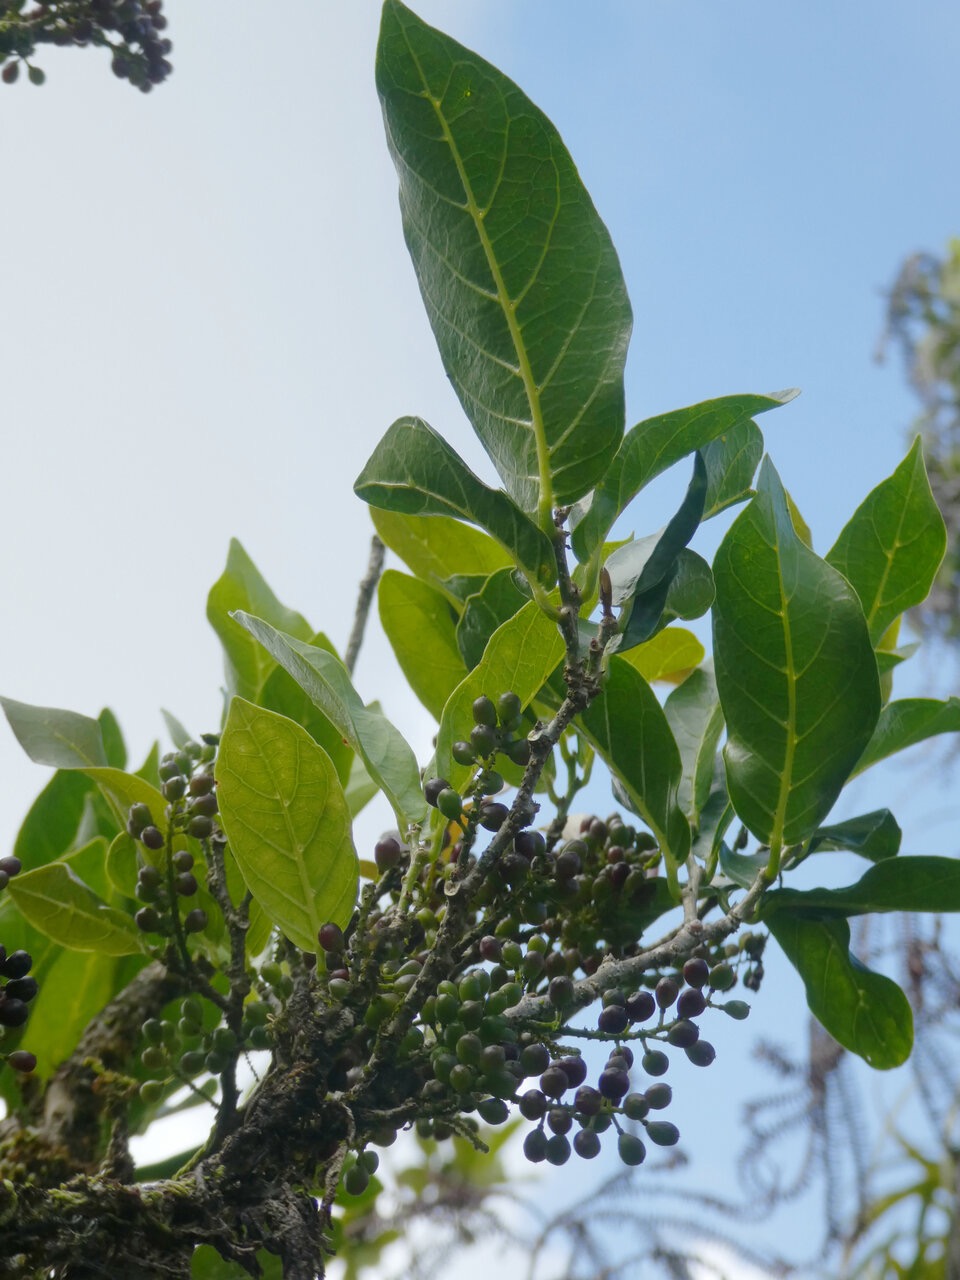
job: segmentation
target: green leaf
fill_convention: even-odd
[[[650,640],[619,655],[637,670],[649,682],[660,680],[675,683],[686,678],[691,669],[698,667],[705,657],[703,645],[693,633],[681,627],[669,627],[659,632]]]
[[[717,749],[724,724],[712,669],[698,668],[667,697],[664,707],[666,718],[680,751],[682,772],[678,793],[678,803],[693,828],[699,827],[700,814],[710,795]]]
[[[766,893],[763,902],[763,913],[799,909],[848,916],[895,911],[940,913],[960,911],[960,859],[934,856],[904,856],[875,862],[854,885],[829,890],[820,888],[808,890],[782,889]]]
[[[467,596],[461,617],[456,627],[456,642],[463,661],[469,669],[479,662],[494,631],[518,612],[527,603],[528,597],[516,584],[514,569],[504,569],[490,575],[479,590]]]
[[[112,956],[136,954],[142,950],[142,937],[129,916],[109,906],[65,864],[57,862],[21,874],[10,881],[8,890],[21,913],[38,930],[62,946],[74,951],[93,951]],[[102,858],[106,858],[106,842],[98,838]]]
[[[27,869],[46,864],[63,855],[74,843],[84,812],[87,797],[93,786],[92,782],[81,774],[72,770],[59,770],[54,773],[29,810],[17,835],[12,852]]]
[[[883,1070],[899,1066],[909,1057],[913,1041],[913,1019],[908,999],[894,981],[865,967],[849,952],[850,930],[845,917],[823,917],[794,910],[772,911],[765,922],[804,981],[809,1009],[839,1044],[863,1058],[871,1066]]]
[[[446,441],[422,420],[408,417],[397,420],[385,434],[353,486],[358,496],[371,505],[413,516],[450,516],[482,527],[510,554],[515,563],[548,588],[556,580],[556,562],[550,539],[504,491],[490,488],[475,475]]]
[[[756,837],[775,850],[811,836],[830,809],[871,735],[879,714],[880,696],[876,663],[858,597],[843,577],[806,547],[795,532],[778,475],[767,458],[761,468],[757,494],[726,534],[714,561],[717,595],[713,616],[716,680],[728,733],[725,757],[729,793],[738,815]]]
[[[106,756],[106,762],[112,767],[122,769],[126,768],[127,760],[127,752],[121,729],[114,713],[108,708],[104,708],[98,717]]]
[[[398,170],[404,230],[426,308],[446,370],[472,424],[514,501],[548,521],[552,505],[574,502],[600,480],[616,452],[624,427],[623,371],[632,317],[616,253],[556,129],[512,81],[483,59],[427,25],[396,0],[386,0],[375,71],[390,150]]]
[[[458,646],[456,618],[444,594],[419,579],[388,568],[381,577],[378,589],[378,603],[381,623],[404,675],[412,690],[435,719],[439,720],[444,706],[452,691],[466,675],[466,668]]]
[[[177,717],[165,709],[160,709],[173,745],[180,751],[191,739],[191,735]]]
[[[275,664],[255,640],[236,626],[231,617],[234,611],[242,610],[262,618],[272,626],[301,640],[309,641],[314,633],[305,618],[281,604],[239,542],[231,538],[225,571],[209,591],[206,615],[223,646],[227,691],[256,702]]]
[[[379,786],[371,779],[362,759],[359,755],[354,755],[350,775],[345,790],[345,796],[351,816],[355,817],[380,791]]]
[[[499,569],[512,566],[513,558],[502,545],[481,530],[464,524],[460,520],[440,515],[420,517],[371,506],[370,514],[378,534],[383,542],[403,560],[414,575],[436,587],[442,587],[447,580],[456,575],[475,575],[484,578]]]
[[[766,870],[770,858],[766,851],[750,855],[745,855],[730,849],[725,843],[721,843],[719,850],[719,863],[722,873],[736,884],[746,889],[750,889],[760,874]]]
[[[924,698],[901,699],[888,703],[882,710],[874,732],[853,771],[854,777],[880,760],[939,734],[960,732],[960,697],[951,697],[944,701]]]
[[[118,824],[121,828],[125,825],[128,809],[135,803],[143,803],[148,806],[155,825],[162,831],[166,830],[165,814],[166,802],[161,792],[139,776],[111,768],[88,768],[81,771],[94,781],[111,804]]]
[[[701,448],[707,472],[707,488],[702,519],[706,520],[728,508],[752,496],[751,484],[763,454],[763,436],[755,422],[748,418],[740,421]]]
[[[350,774],[354,753],[337,728],[322,712],[293,678],[280,666],[274,666],[263,686],[258,704],[290,719],[304,728],[324,750],[334,763],[341,784],[345,784]],[[324,633],[318,633],[310,639],[310,646],[324,651],[339,659],[333,646]]]
[[[810,843],[810,853],[841,850],[854,852],[872,861],[893,857],[899,852],[902,837],[902,833],[892,813],[886,809],[880,809],[834,825],[821,827],[814,833]]]
[[[250,1274],[249,1270],[236,1263],[224,1260],[212,1246],[200,1245],[195,1250],[191,1258],[191,1280],[242,1280]],[[279,1256],[261,1249],[256,1252],[256,1260],[262,1280],[282,1280],[283,1272],[283,1264]],[[170,1173],[176,1172],[175,1167]]]
[[[869,494],[842,531],[826,559],[850,581],[860,597],[873,643],[877,644],[891,623],[906,610],[926,599],[946,548],[946,530],[926,475],[919,436],[907,455],[891,476]]]
[[[346,670],[335,656],[278,631],[264,620],[239,612],[235,616],[237,623],[255,637],[292,677],[362,758],[370,776],[385,794],[395,812],[401,832],[421,822],[426,815],[418,765],[410,745],[380,711],[365,707]]]
[[[731,430],[741,421],[786,403],[798,393],[792,391],[769,396],[739,395],[719,398],[645,420],[628,431],[609,470],[596,490],[571,512],[572,546],[579,560],[584,561],[602,544],[617,518],[647,484],[675,463]]]
[[[317,951],[317,931],[327,921],[346,926],[355,905],[358,883],[358,860],[352,841],[350,815],[336,771],[328,756],[301,726],[277,714],[235,697],[231,702],[215,768],[221,819],[231,852],[255,901],[291,941],[307,952]]]
[[[577,719],[593,746],[625,788],[638,814],[642,817],[656,837],[673,877],[690,849],[690,826],[679,805],[678,794],[682,773],[680,752],[662,707],[650,687],[637,670],[622,658],[614,656],[611,660],[607,679],[601,693]]]
[[[450,754],[453,743],[466,737],[473,726],[472,705],[476,698],[484,694],[494,699],[507,690],[515,693],[526,708],[563,657],[563,643],[556,626],[534,602],[530,602],[494,632],[480,662],[452,693],[443,711],[437,738],[436,755],[437,773],[458,789],[471,774],[472,767],[456,764]]]
[[[15,735],[28,756],[36,763],[57,768],[80,768],[108,764],[100,721],[70,711],[30,705],[6,698],[0,698],[4,712]]]
[[[111,841],[107,854],[105,867],[106,875],[113,890],[122,896],[131,900],[135,899],[138,876],[138,843],[124,830]]]

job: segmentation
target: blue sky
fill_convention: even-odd
[[[169,1],[175,75],[148,98],[115,80],[98,52],[44,52],[47,86],[0,86],[0,162],[4,178],[0,355],[3,371],[0,693],[93,714],[106,702],[118,711],[137,757],[163,729],[156,708],[166,705],[198,733],[219,719],[220,654],[203,617],[205,593],[221,569],[230,535],[238,536],[282,598],[345,643],[370,525],[350,485],[392,419],[416,411],[441,430],[478,469],[490,471],[443,376],[405,254],[371,72],[379,5],[289,0],[278,16],[223,0]],[[960,105],[960,10],[947,0],[779,4],[747,0],[482,0],[430,0],[418,10],[509,72],[557,123],[618,246],[636,317],[628,371],[628,422],[715,395],[800,386],[802,398],[762,421],[777,467],[825,550],[856,503],[902,456],[913,407],[896,364],[875,364],[885,289],[907,252],[940,248],[959,228],[960,184],[954,160]],[[357,673],[363,695],[380,698],[426,753],[432,725],[400,692],[382,641],[373,634]],[[7,844],[44,775],[0,733],[0,843]],[[662,524],[687,477],[658,481],[632,521],[639,533]],[[717,521],[699,546],[708,554],[721,531]]]

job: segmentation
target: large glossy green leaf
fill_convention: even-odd
[[[225,571],[209,591],[206,610],[208,619],[219,638],[224,649],[225,677],[228,692],[257,702],[275,663],[259,644],[232,621],[231,614],[239,609],[262,618],[276,628],[301,640],[310,640],[314,632],[306,619],[279,601],[237,539],[231,539]]]
[[[882,710],[874,732],[853,771],[855,776],[880,760],[939,734],[960,732],[960,697],[951,697],[943,701],[924,698],[901,699],[888,703]]]
[[[380,579],[378,597],[380,620],[402,671],[412,690],[435,719],[439,720],[447,699],[467,673],[457,642],[456,618],[445,596],[422,580],[394,570],[386,570]]]
[[[39,764],[68,769],[108,765],[108,760],[104,744],[100,721],[70,711],[27,704],[7,698],[0,698],[7,719],[16,737],[30,759]]]
[[[474,723],[471,710],[474,700],[482,694],[495,699],[504,691],[514,691],[525,706],[533,699],[563,656],[563,643],[556,626],[534,602],[530,602],[494,632],[480,662],[452,693],[443,711],[437,738],[436,767],[439,775],[449,780],[454,787],[460,787],[473,771],[470,767],[458,765],[450,755],[453,742],[467,737]]]
[[[677,800],[683,770],[680,752],[663,709],[650,687],[637,670],[625,659],[613,656],[602,692],[577,719],[594,748],[626,789],[636,812],[644,819],[657,839],[672,872],[685,859],[690,847],[690,828]]]
[[[388,430],[354,484],[355,493],[370,505],[413,516],[450,516],[482,527],[509,552],[515,563],[546,586],[551,586],[556,579],[556,562],[550,539],[504,491],[488,487],[472,472],[449,444],[421,419],[401,417]]]
[[[764,921],[802,978],[810,1010],[837,1042],[879,1070],[899,1066],[909,1057],[913,1040],[913,1015],[906,997],[894,981],[865,967],[849,952],[850,930],[846,918],[784,909],[770,912]]]
[[[456,640],[459,651],[466,666],[472,669],[481,659],[487,644],[494,631],[522,608],[529,599],[515,582],[515,571],[506,568],[490,575],[478,591],[467,596],[461,616],[456,627]]]
[[[926,475],[919,436],[906,457],[889,478],[879,484],[860,505],[825,558],[852,583],[860,597],[873,643],[877,644],[891,623],[903,612],[926,598],[946,548],[946,530]]]
[[[371,506],[370,513],[377,532],[384,544],[399,556],[414,575],[438,588],[455,575],[477,575],[484,578],[499,569],[511,566],[515,560],[501,544],[479,529],[447,516],[415,516]]]
[[[136,954],[143,950],[143,940],[131,917],[109,906],[64,863],[56,862],[23,873],[11,880],[8,890],[21,913],[36,929],[60,945],[74,951],[95,952],[113,956]],[[101,840],[102,859],[106,859],[106,842]]]
[[[753,496],[751,486],[763,453],[763,439],[761,431],[752,419],[743,419],[701,449],[707,472],[707,488],[702,519],[706,520],[735,504]]]
[[[288,938],[307,952],[316,951],[318,929],[328,920],[345,927],[354,909],[359,877],[357,856],[352,842],[350,813],[332,761],[303,728],[284,717],[236,697],[231,702],[216,763],[220,817],[232,852],[252,897]]]
[[[394,810],[401,830],[420,822],[426,816],[426,805],[421,788],[419,770],[413,751],[400,733],[379,710],[365,707],[346,670],[336,657],[279,631],[264,620],[239,612],[234,615],[238,624],[247,630],[296,681],[361,757],[370,776],[384,793]]]
[[[574,502],[600,480],[617,450],[624,427],[623,371],[632,316],[615,249],[554,126],[512,81],[483,59],[424,23],[397,0],[384,4],[376,74],[389,146],[398,170],[404,230],[427,311],[447,373],[479,437],[513,499],[528,512],[540,511],[544,528],[553,504]]]
[[[879,683],[873,650],[857,595],[846,580],[804,545],[794,530],[778,475],[767,458],[761,468],[757,493],[726,534],[714,561],[717,595],[713,615],[716,680],[728,733],[725,757],[729,794],[739,817],[760,840],[776,850],[809,837],[826,816],[874,730],[880,707]]]
[[[881,809],[832,825],[819,827],[811,839],[809,848],[811,853],[842,850],[856,853],[872,861],[893,857],[899,852],[902,836],[902,832],[893,815],[888,809]]]
[[[884,859],[871,866],[855,884],[837,889],[816,888],[809,890],[781,889],[770,892],[764,898],[764,912],[791,909],[813,910],[846,916],[893,911],[918,912],[960,912],[960,858],[920,855]]]
[[[121,728],[113,711],[105,707],[98,716],[107,764],[112,767],[124,770],[127,765],[127,751]]]
[[[710,795],[717,749],[723,726],[723,719],[712,669],[698,668],[667,697],[664,707],[666,718],[680,751],[682,770],[678,793],[678,802],[693,828],[699,828],[700,814]]]
[[[718,398],[642,421],[627,432],[607,475],[589,498],[577,505],[571,513],[572,546],[580,561],[586,560],[603,542],[619,515],[648,483],[675,463],[721,436],[742,421],[786,403],[797,392],[786,392],[771,396],[741,395]]]

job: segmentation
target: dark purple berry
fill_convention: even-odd
[[[560,1068],[566,1076],[570,1087],[576,1088],[585,1082],[587,1074],[587,1064],[580,1055],[569,1055],[560,1059],[552,1065]]]
[[[402,852],[402,847],[400,843],[395,837],[387,835],[381,838],[374,847],[374,856],[377,868],[382,873],[396,866],[400,859]]]
[[[186,828],[187,833],[191,836],[198,839],[204,839],[209,838],[213,831],[213,822],[211,818],[202,814],[197,814],[188,821]]]
[[[174,879],[174,887],[176,891],[180,896],[187,897],[193,896],[198,890],[198,882],[194,874],[187,870],[176,875]]]
[[[27,1021],[29,1011],[27,1005],[24,1001],[14,998],[0,1000],[0,1026],[13,1028],[21,1026]]]
[[[450,785],[445,779],[439,778],[431,778],[424,785],[424,795],[428,804],[433,807],[437,807],[437,800],[439,796],[444,790],[448,790]]]
[[[192,815],[211,818],[219,812],[219,803],[216,794],[212,792],[197,797],[191,801],[189,808]]]
[[[521,1113],[527,1120],[536,1121],[540,1119],[546,1114],[549,1105],[544,1093],[536,1089],[530,1089],[520,1096],[518,1105]]]
[[[683,967],[683,976],[685,981],[690,987],[701,988],[709,980],[710,968],[706,961],[698,957],[687,960]]]
[[[571,1147],[569,1141],[565,1135],[556,1134],[547,1140],[545,1150],[545,1158],[551,1165],[561,1166],[569,1160],[571,1152]]]
[[[5,977],[13,979],[24,977],[29,971],[32,965],[32,956],[24,950],[17,950],[7,956],[0,965],[0,971]]]
[[[618,1035],[627,1029],[628,1021],[628,1016],[625,1008],[616,1005],[612,1005],[602,1010],[598,1018],[598,1029],[605,1034]]]
[[[606,1068],[600,1075],[598,1083],[600,1092],[607,1098],[613,1101],[618,1101],[629,1091],[630,1085],[629,1076],[626,1071],[616,1068]]]
[[[485,935],[480,941],[478,950],[481,956],[484,960],[495,963],[501,959],[502,951],[502,945],[499,939],[491,935]]]
[[[706,1006],[705,998],[699,989],[689,988],[682,991],[677,1002],[677,1013],[681,1019],[690,1019],[699,1016],[704,1010]]]
[[[716,1051],[712,1043],[701,1040],[685,1049],[688,1060],[695,1066],[704,1067],[711,1065],[716,1056]]]
[[[596,1089],[587,1085],[583,1085],[577,1089],[574,1101],[574,1105],[578,1113],[588,1117],[597,1115],[603,1107],[603,1095]]]
[[[547,994],[550,1002],[556,1008],[564,1008],[572,1002],[574,994],[574,985],[572,979],[568,976],[562,975],[554,978],[550,981]]]
[[[519,1060],[527,1075],[541,1075],[550,1065],[550,1055],[548,1049],[543,1045],[538,1043],[526,1046],[521,1051]]]
[[[580,1157],[586,1159],[593,1159],[598,1155],[601,1149],[601,1144],[599,1136],[591,1130],[580,1130],[573,1139],[573,1150]]]
[[[523,1144],[523,1151],[526,1158],[533,1163],[543,1162],[546,1158],[548,1140],[542,1130],[536,1129],[529,1133],[526,1137]]]
[[[509,807],[500,802],[483,802],[480,807],[479,823],[486,831],[497,832],[509,814]]]
[[[16,1050],[7,1055],[7,1061],[11,1068],[26,1075],[36,1069],[37,1063],[37,1057],[32,1053],[25,1050]]]
[[[699,1028],[694,1022],[681,1020],[675,1023],[669,1030],[667,1034],[667,1039],[670,1044],[680,1048],[689,1048],[699,1040],[700,1033]]]
[[[191,910],[185,917],[183,922],[184,928],[187,933],[201,932],[207,926],[208,918],[206,911],[202,908],[197,907]]]
[[[157,851],[163,848],[165,843],[163,833],[156,827],[148,824],[140,833],[140,838],[143,844],[150,850]]]
[[[344,945],[344,936],[341,928],[333,922],[326,922],[318,932],[318,942],[324,951],[335,953],[340,953]]]
[[[540,1076],[540,1086],[543,1093],[552,1098],[559,1098],[571,1087],[569,1079],[564,1069],[557,1065],[552,1065]]]
[[[28,1003],[34,999],[38,993],[40,987],[33,976],[26,976],[8,981],[3,991],[7,998],[15,998]]]
[[[652,993],[646,990],[641,990],[630,995],[627,999],[625,1007],[629,1018],[634,1022],[643,1022],[652,1016],[656,1008],[656,1002]]]
[[[531,860],[545,851],[546,843],[543,834],[536,830],[528,829],[519,832],[514,839],[514,846],[517,852],[523,855],[526,859]]]
[[[560,1107],[551,1109],[547,1115],[547,1124],[553,1133],[562,1135],[568,1133],[573,1124],[573,1118],[569,1111],[564,1108]]]
[[[674,978],[665,977],[658,982],[654,992],[657,1005],[664,1010],[669,1009],[676,1000],[679,993],[679,985]]]
[[[11,855],[0,859],[0,871],[12,878],[19,874],[22,869],[22,864],[19,858]]]
[[[132,805],[128,813],[127,828],[128,833],[135,838],[139,837],[145,828],[152,825],[153,819],[149,808],[146,804],[138,802]]]
[[[158,933],[160,930],[160,917],[157,911],[153,907],[147,906],[137,911],[134,918],[139,929],[144,932],[151,933]]]

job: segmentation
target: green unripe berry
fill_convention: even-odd
[[[622,1162],[629,1166],[639,1166],[645,1158],[646,1150],[641,1140],[634,1135],[627,1133],[620,1133],[618,1140],[618,1153]]]
[[[143,1082],[140,1086],[139,1091],[139,1096],[144,1103],[151,1106],[156,1104],[162,1099],[164,1090],[163,1084],[158,1081],[152,1080]]]
[[[722,962],[714,967],[710,972],[708,981],[711,988],[718,991],[726,991],[736,984],[736,976],[730,965]]]
[[[362,1195],[366,1191],[370,1181],[370,1175],[365,1167],[358,1162],[348,1170],[344,1176],[343,1184],[345,1190],[349,1195],[356,1196]]]
[[[152,1018],[144,1022],[142,1029],[143,1036],[148,1045],[160,1045],[163,1041],[163,1023],[158,1019]]]
[[[371,1175],[377,1172],[380,1162],[380,1157],[375,1151],[366,1150],[358,1156],[358,1165],[362,1165],[366,1170]]]
[[[483,1121],[490,1125],[499,1125],[505,1123],[509,1117],[509,1107],[501,1098],[490,1097],[481,1100],[477,1106],[477,1111]]]
[[[156,1045],[152,1045],[144,1049],[140,1057],[140,1061],[144,1068],[150,1071],[154,1071],[163,1068],[166,1060],[166,1056],[162,1048]]]
[[[474,727],[470,735],[470,740],[477,754],[484,758],[488,758],[494,754],[497,748],[498,738],[495,729],[487,725],[481,724]]]
[[[459,820],[463,812],[463,804],[461,795],[451,787],[447,787],[440,792],[436,800],[436,806],[440,813],[452,821]]]
[[[736,1020],[744,1020],[750,1015],[750,1005],[741,1000],[732,1000],[716,1006],[732,1018]]]
[[[497,700],[497,714],[500,724],[504,726],[512,725],[520,716],[522,712],[522,702],[515,692],[503,692]]]
[[[473,702],[472,710],[476,726],[487,726],[495,729],[497,723],[497,709],[491,699],[485,695],[481,695]]]
[[[680,1134],[676,1126],[666,1121],[649,1121],[646,1125],[646,1132],[649,1140],[659,1146],[674,1146],[679,1140]]]
[[[466,767],[473,765],[476,760],[476,753],[471,743],[463,740],[455,741],[451,748],[451,754],[455,762]]]
[[[283,975],[283,971],[279,963],[271,961],[263,965],[260,972],[261,977],[270,985],[275,987],[282,981]]]

